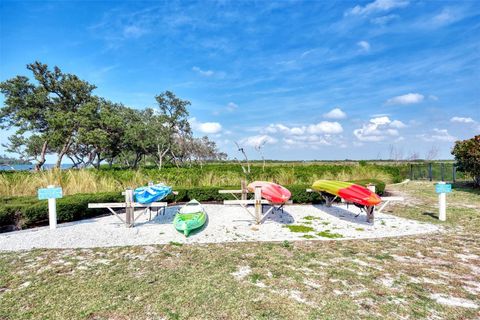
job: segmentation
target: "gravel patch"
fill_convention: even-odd
[[[134,228],[126,228],[114,215],[60,224],[56,230],[51,230],[47,227],[43,227],[0,234],[0,251],[30,250],[36,248],[85,248],[139,245],[166,244],[171,242],[182,243],[208,243],[266,241],[306,241],[305,235],[311,235],[311,240],[326,240],[333,241],[338,240],[389,237],[412,235],[441,231],[442,227],[381,213],[376,215],[374,224],[367,223],[365,214],[355,207],[343,205],[328,207],[317,205],[293,205],[285,207],[283,212],[270,213],[261,225],[256,225],[251,216],[242,207],[208,204],[204,206],[209,216],[205,227],[186,238],[174,229],[172,222],[178,206],[168,207],[163,214],[148,222],[148,216],[140,213]],[[312,223],[307,225],[315,230],[310,232],[292,232],[284,226],[291,224],[301,225],[307,221]],[[325,238],[317,234],[323,231],[340,234],[343,238],[335,239]],[[310,215],[319,218],[312,220],[304,219]]]

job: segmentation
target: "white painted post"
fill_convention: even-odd
[[[54,198],[49,198],[48,200],[49,220],[49,226],[51,230],[56,229],[57,225],[57,221],[56,204],[56,199]],[[53,188],[56,186],[52,185],[48,185],[47,189],[48,188]]]
[[[374,193],[375,193],[376,189],[375,185],[373,184],[369,184],[367,185],[367,189],[368,189]]]
[[[442,221],[446,221],[446,193],[444,192],[440,193],[439,194],[439,220]],[[445,184],[445,182],[441,181],[443,182],[438,182],[438,184]]]
[[[260,186],[256,186],[255,189],[255,212],[256,220],[257,224],[259,224],[261,219],[262,212],[261,195],[261,188]]]

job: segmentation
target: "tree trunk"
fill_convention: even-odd
[[[57,161],[55,167],[55,168],[60,169],[61,167],[61,163],[64,155],[67,153],[71,143],[71,137],[69,137],[67,141],[63,146],[59,154],[58,155]]]
[[[139,162],[142,156],[142,154],[136,153],[136,155],[134,161],[132,165],[133,168],[137,168]]]
[[[45,156],[46,158],[46,153],[48,145],[48,141],[45,141],[42,147],[40,158],[35,165],[35,171],[39,171],[43,166],[46,161]]]
[[[157,145],[157,155],[159,160],[158,165],[160,171],[162,168],[163,162],[163,158],[169,150],[169,148],[168,148],[162,152],[160,149],[160,145]]]

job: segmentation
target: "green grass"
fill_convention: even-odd
[[[336,239],[334,238],[343,238],[343,235],[336,233],[331,233],[330,230],[325,230],[318,233],[316,234],[321,237]]]
[[[292,232],[301,233],[305,233],[310,232],[316,230],[312,227],[303,225],[286,225],[285,227],[289,229]]]
[[[306,216],[302,219],[310,221],[315,220],[321,220],[321,218],[319,217],[317,217],[309,215],[310,216]]]
[[[478,281],[478,267],[480,263],[480,241],[478,235],[480,228],[480,196],[477,190],[457,189],[450,196],[446,223],[439,223],[435,216],[422,214],[426,212],[435,212],[436,196],[427,182],[389,187],[390,191],[404,195],[409,201],[388,207],[392,214],[440,224],[446,228],[444,232],[415,236],[364,240],[237,243],[136,246],[92,249],[38,250],[22,252],[0,252],[0,319],[188,319],[402,319],[477,319],[479,310],[444,305],[437,302],[432,295],[439,294],[466,300],[480,306],[480,297],[474,286]],[[238,276],[240,270],[248,270],[243,276]]]

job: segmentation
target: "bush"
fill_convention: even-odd
[[[461,141],[456,141],[453,149],[451,153],[455,156],[455,160],[457,161],[458,170],[468,173],[473,177],[474,183],[478,186],[480,186],[480,134],[470,139]]]
[[[40,201],[35,197],[27,197],[4,197],[0,198],[0,227],[15,226],[20,228],[24,228],[39,225],[44,225],[48,223],[48,202],[45,200]],[[119,192],[109,192],[107,193],[83,194],[70,195],[57,200],[57,217],[59,222],[68,222],[97,216],[105,213],[105,210],[88,208],[88,203],[113,202],[120,202],[124,201],[124,196]],[[171,194],[165,200],[168,202],[186,202],[192,199],[195,199],[201,202],[218,202],[234,198],[229,194],[218,194],[219,189],[237,189],[238,187],[208,187],[174,188],[179,193],[176,195]],[[308,185],[291,185],[286,187],[291,191],[292,195],[291,200],[295,203],[321,203],[323,200],[318,193],[309,193],[305,190],[311,186]],[[352,182],[365,186],[372,182],[376,187],[377,193],[382,194],[384,191],[385,183],[379,180],[367,179]]]

